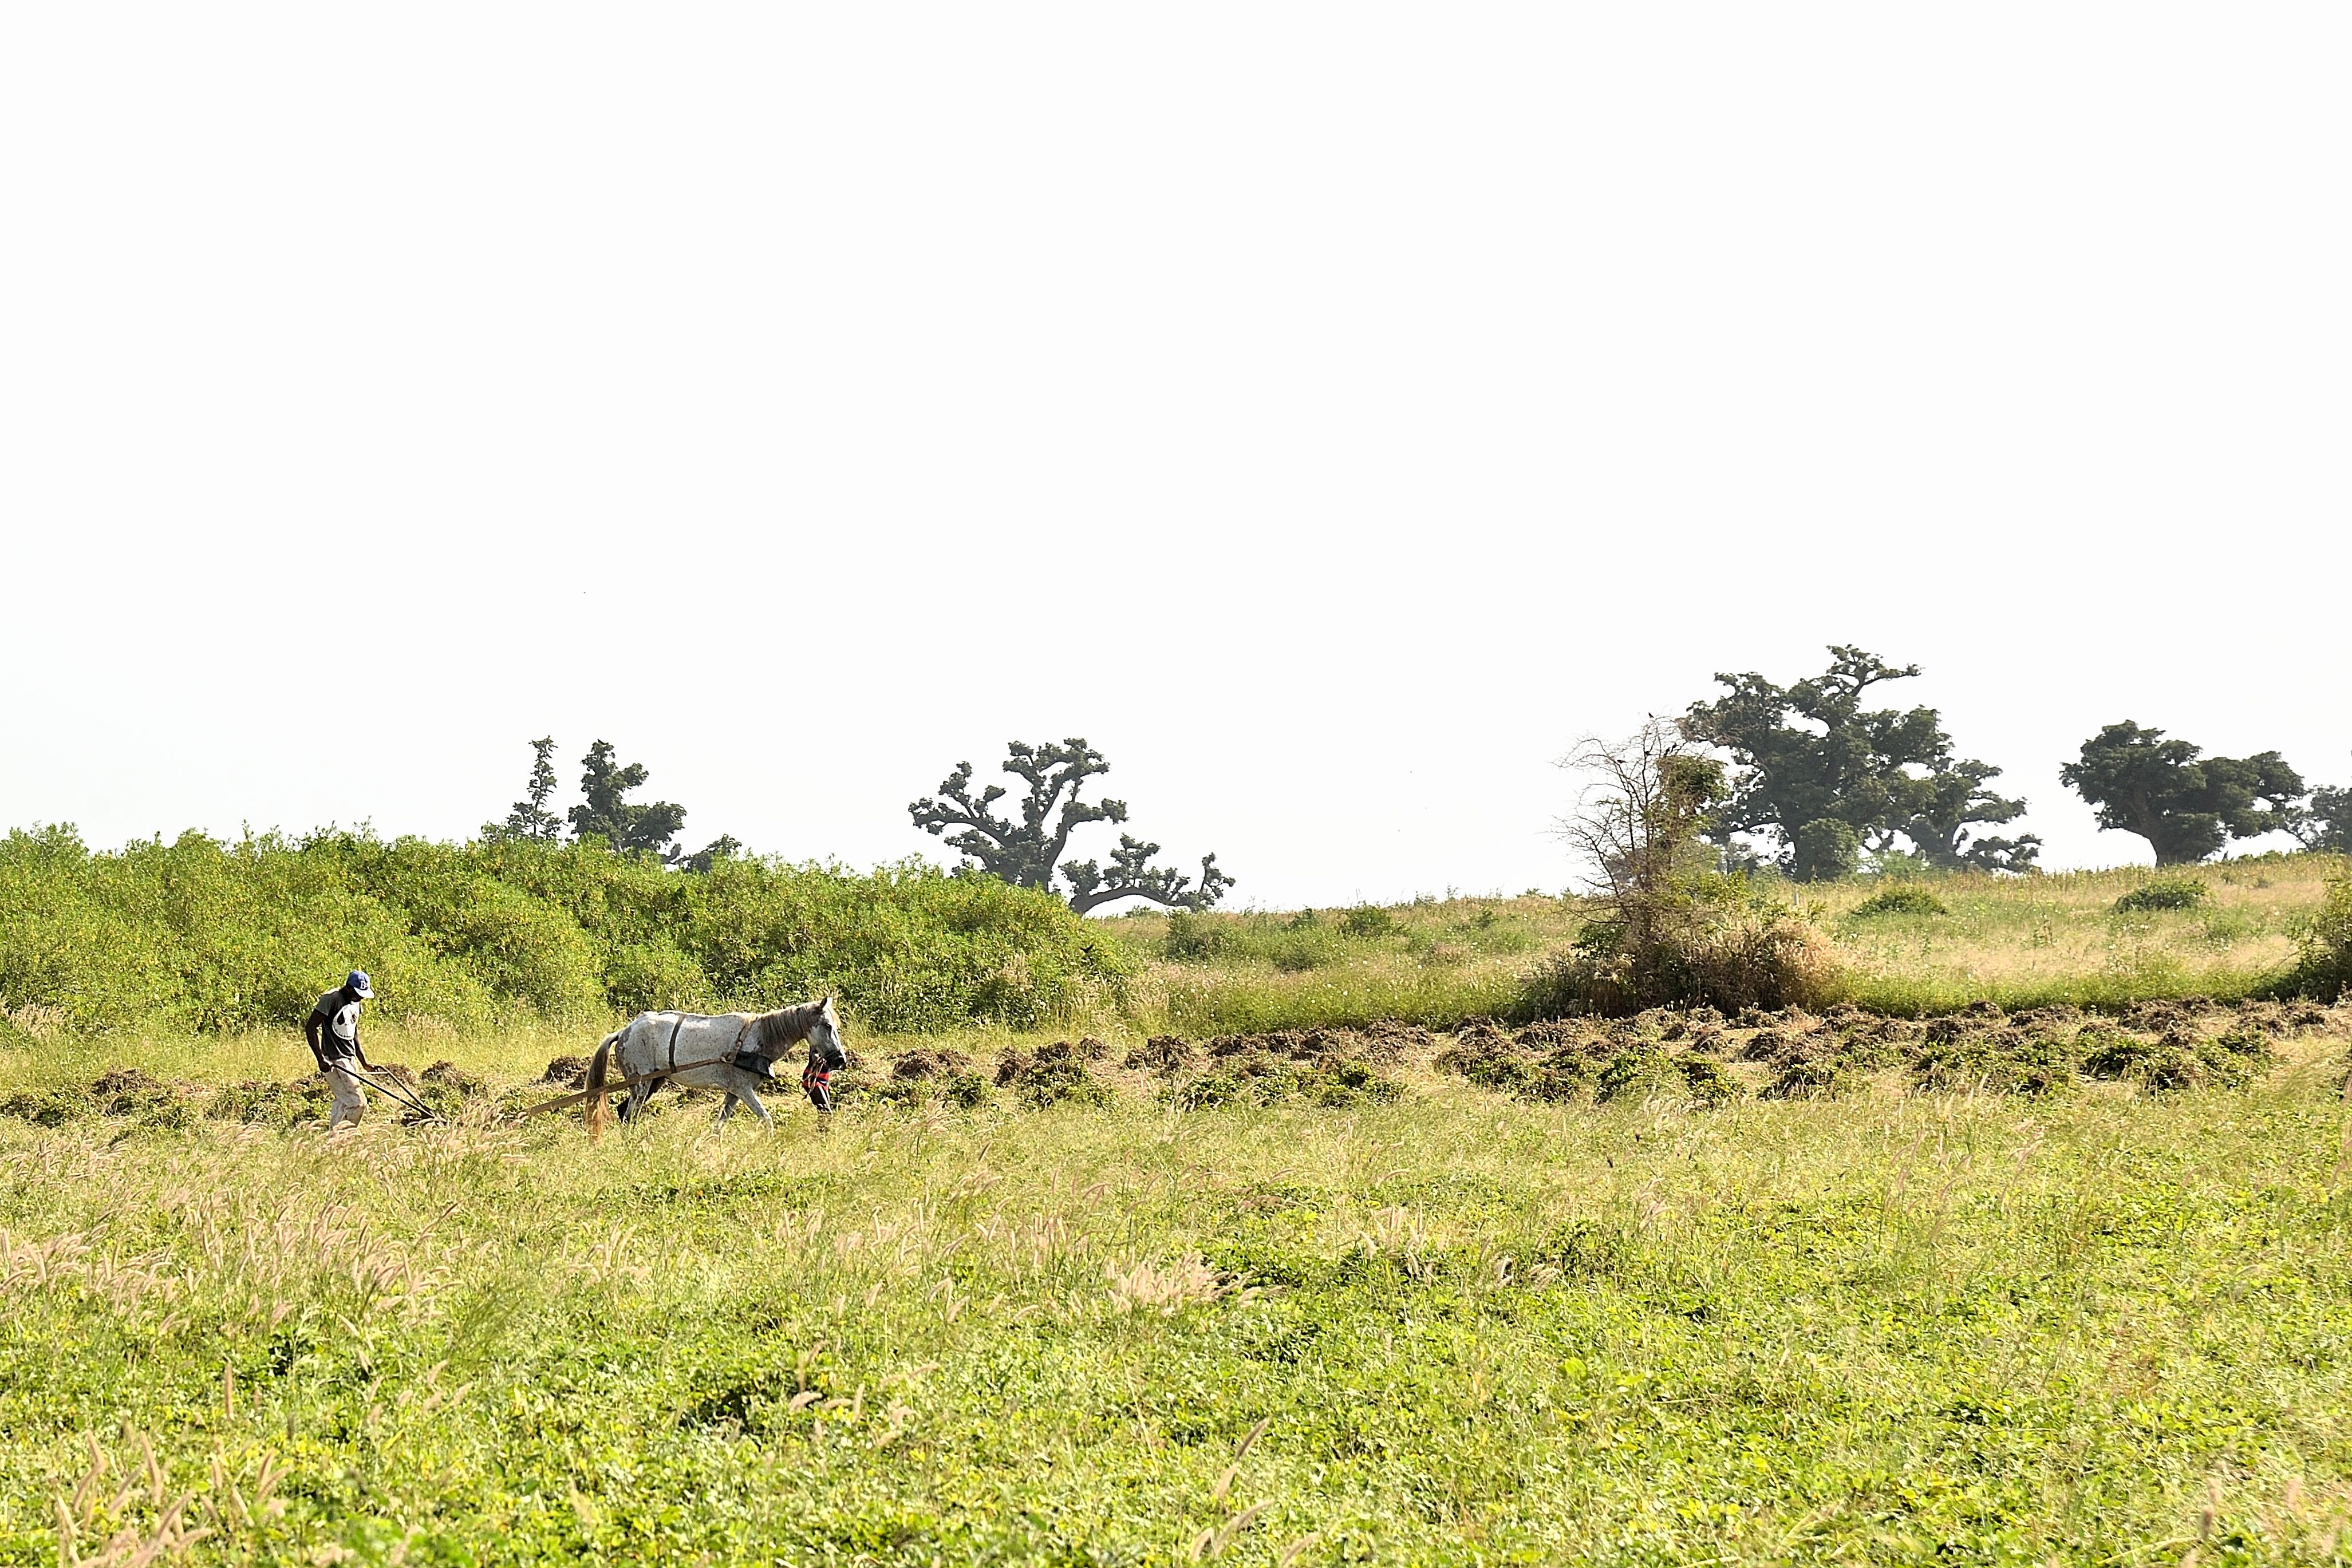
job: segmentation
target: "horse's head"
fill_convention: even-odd
[[[805,1041],[810,1045],[814,1057],[835,1069],[846,1064],[845,1048],[833,998],[829,995],[818,1002],[796,1004],[761,1016],[749,1025],[754,1031],[747,1043],[772,1062],[782,1058],[793,1048]]]
[[[829,995],[824,998],[809,1026],[808,1039],[827,1062],[835,1066],[846,1065],[846,1052],[833,998]]]

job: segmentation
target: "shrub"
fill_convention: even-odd
[[[1743,1009],[1822,1008],[1840,998],[1843,982],[1828,940],[1785,907],[1760,901],[1727,900],[1704,916],[1657,932],[1643,945],[1619,924],[1604,921],[1587,927],[1572,946],[1539,966],[1523,986],[1516,1013],[1528,1019],[1555,1018],[1585,1011],[1623,1017],[1651,1007],[1714,1007],[1729,1012]]]
[[[2157,876],[2120,896],[2112,906],[2114,914],[2147,913],[2193,909],[2204,904],[2210,894],[2208,885],[2200,877],[2186,874]]]
[[[1192,912],[1177,911],[1169,915],[1162,947],[1165,957],[1173,962],[1206,960],[1217,956],[1227,946],[1225,932],[1220,925]]]
[[[1309,925],[1294,927],[1286,933],[1272,947],[1269,955],[1276,968],[1283,973],[1302,973],[1310,971],[1338,961],[1344,956],[1339,940],[1330,930]]]
[[[1349,910],[1340,917],[1339,927],[1346,936],[1358,938],[1376,937],[1391,934],[1397,929],[1397,922],[1387,909],[1373,904],[1360,904]],[[1492,924],[1492,911],[1483,911],[1488,924]]]
[[[987,1103],[992,1095],[988,1080],[978,1072],[964,1070],[952,1072],[940,1082],[938,1091],[942,1101],[966,1110],[976,1109]]]
[[[1654,1044],[1645,1042],[1614,1055],[1601,1070],[1595,1083],[1595,1099],[1603,1103],[1618,1100],[1641,1101],[1661,1096],[1671,1084],[1678,1090],[1681,1080],[1665,1052]]]
[[[2257,924],[2235,910],[2216,909],[2204,914],[2200,922],[2205,940],[2218,947],[2225,948],[2255,934],[2258,929]]]
[[[1579,811],[1563,824],[1563,833],[1599,876],[1594,903],[1601,916],[1585,928],[1570,949],[1529,977],[1518,1012],[1544,1018],[1583,1009],[1621,1015],[1660,1005],[1779,1008],[1829,1000],[1838,987],[1827,942],[1784,905],[1751,895],[1746,878],[1715,873],[1716,851],[1705,840],[1728,789],[1721,762],[1699,753],[1686,735],[1655,718],[1621,743],[1587,740],[1569,763],[1590,780]]]
[[[1915,883],[1898,883],[1884,889],[1864,901],[1851,913],[1855,919],[1893,915],[1934,916],[1949,915],[1948,909],[1931,890]]]
[[[1739,1097],[1743,1091],[1738,1080],[1719,1063],[1705,1057],[1685,1055],[1677,1063],[1685,1082],[1685,1090],[1690,1099],[1699,1106],[1710,1108]]]
[[[2303,925],[2297,934],[2300,959],[2294,976],[2295,988],[2306,996],[2331,1002],[2340,998],[2352,985],[2352,877],[2330,882],[2328,895],[2321,910]]]

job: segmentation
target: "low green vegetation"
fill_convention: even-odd
[[[2118,896],[2112,907],[2117,915],[2194,909],[2208,904],[2211,892],[2205,880],[2199,876],[2176,873],[2153,877]]]
[[[2300,922],[2296,932],[2300,951],[2294,976],[2299,989],[2310,996],[2341,996],[2352,991],[2352,877],[2331,883],[2325,903],[2316,913]]]
[[[2061,1005],[2115,1009],[2150,1000],[2200,995],[2227,998],[2299,990],[2331,998],[2341,986],[2345,897],[2328,890],[2352,868],[2340,855],[2289,854],[2214,862],[2197,873],[2209,897],[2192,907],[2116,905],[2168,877],[2140,869],[2027,875],[1908,873],[1898,883],[1867,877],[1799,885],[1757,881],[1750,891],[1790,908],[1815,935],[1822,967],[1811,1001],[1918,1016],[1958,1010],[1981,999],[2016,1009]],[[1133,993],[1173,1027],[1209,1031],[1360,1024],[1391,1015],[1439,1028],[1478,1017],[1525,1020],[1559,1006],[1546,964],[1571,948],[1595,918],[1586,899],[1531,894],[1511,897],[1428,899],[1387,909],[1385,927],[1352,936],[1343,924],[1353,913],[1137,915],[1105,924],[1134,951],[1141,967]]]
[[[2307,989],[2300,935],[2328,901],[2330,883],[2352,872],[2344,857],[2292,853],[2220,862],[2189,877],[2137,868],[2017,877],[1950,876],[1922,883],[1948,907],[1948,916],[1887,915],[1859,920],[1848,918],[1875,894],[1866,879],[1803,890],[1802,906],[1832,924],[1849,1000],[1881,1010],[1922,1014],[1953,1011],[1982,998],[2013,1009],[2056,1004],[2116,1009],[2147,1000],[2201,995],[2226,998]],[[2205,890],[2201,903],[2175,887],[2184,880]],[[2322,983],[2315,994],[2332,998],[2336,989]]]
[[[1389,1018],[1442,1029],[1483,1017],[1521,1021],[1585,1009],[1629,1011],[1651,998],[1603,994],[1624,949],[1607,901],[1535,894],[1287,912],[1154,911],[1105,921],[1076,918],[1053,894],[912,863],[861,873],[725,856],[698,873],[614,855],[596,845],[515,840],[457,846],[349,834],[223,843],[196,835],[94,853],[62,829],[0,838],[0,1043],[39,1037],[215,1035],[292,1027],[316,993],[355,962],[370,968],[383,996],[375,1016],[457,1036],[549,1023],[591,1031],[643,1007],[761,1008],[834,992],[859,1030],[905,1034],[973,1027],[1172,1030],[1202,1034],[1363,1025]],[[1745,987],[1737,1005],[1854,1005],[1917,1016],[1969,1005],[2118,1007],[2167,997],[2335,992],[2343,985],[2343,856],[2298,854],[2217,862],[2189,877],[2137,870],[2021,876],[1965,873],[1808,883],[1699,878],[1738,907],[1686,925],[1684,1001]]]
[[[292,1025],[320,991],[357,963],[371,969],[385,1019],[431,1020],[459,1032],[535,1020],[600,1021],[647,1007],[768,1007],[834,992],[867,1028],[913,1031],[990,1020],[1025,1027],[1117,1002],[1129,952],[1045,894],[911,862],[864,873],[725,857],[695,873],[587,844],[520,839],[461,845],[332,832],[296,842],[269,835],[226,844],[195,833],[92,853],[68,830],[48,829],[0,839],[0,1009],[80,1032],[226,1030]]]
[[[1850,918],[1867,919],[1888,915],[1947,915],[1951,911],[1934,892],[1925,886],[1912,883],[1898,883],[1872,894],[1850,911]]]

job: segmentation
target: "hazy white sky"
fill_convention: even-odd
[[[2230,753],[2274,747],[2315,779],[2352,779],[2345,601],[2352,393],[2352,13],[2337,5],[2215,6],[15,6],[0,15],[0,824],[71,820],[91,839],[372,820],[381,831],[463,836],[517,797],[531,737],[612,740],[690,811],[686,837],[862,864],[931,848],[903,810],[963,757],[989,766],[1007,739],[1084,735],[1108,752],[1138,829],[1187,863],[1212,848],[1263,905],[1564,883],[1562,751],[1706,695],[1717,669],[1810,674],[1837,641],[1927,666],[1907,695],[1939,706],[1963,750],[2005,767],[2055,865],[2146,860],[2140,840],[2100,833],[2054,774],[2100,724],[2128,716]]]

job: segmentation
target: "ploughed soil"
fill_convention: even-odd
[[[2195,998],[2141,1005],[2114,1016],[2052,1007],[2011,1014],[1988,1002],[1933,1020],[1901,1019],[1842,1006],[1818,1015],[1794,1009],[1727,1017],[1710,1009],[1654,1009],[1626,1019],[1571,1019],[1516,1027],[1475,1020],[1446,1035],[1392,1019],[1359,1029],[1318,1029],[1192,1039],[1156,1035],[1123,1052],[1118,1076],[1105,1072],[1109,1050],[1095,1039],[1005,1051],[994,1066],[993,1085],[1027,1104],[1103,1098],[1121,1087],[1185,1107],[1231,1103],[1351,1105],[1398,1099],[1412,1071],[1450,1075],[1517,1098],[1554,1103],[1668,1100],[1706,1107],[1738,1098],[1829,1098],[1875,1089],[2053,1095],[2099,1081],[2129,1082],[2149,1092],[2245,1084],[2277,1064],[2282,1042],[2323,1030],[2352,1034],[2352,1001],[2332,1009],[2308,1001],[2225,1004]],[[880,1079],[853,1078],[845,1092],[912,1102],[969,1074],[961,1052],[920,1049],[899,1055]]]
[[[289,1082],[254,1080],[218,1085],[158,1079],[136,1067],[109,1070],[85,1087],[56,1087],[18,1092],[0,1100],[0,1113],[52,1128],[94,1118],[116,1119],[134,1126],[171,1129],[209,1121],[292,1128],[309,1123],[323,1126],[331,1111],[331,1091],[325,1078],[313,1073]],[[396,1084],[436,1115],[446,1119],[490,1092],[488,1083],[449,1062],[437,1061],[420,1073],[400,1063],[380,1063],[368,1071],[369,1077]],[[392,1115],[405,1123],[423,1123],[430,1118],[379,1090],[370,1091],[370,1118]]]
[[[1040,1107],[1140,1094],[1181,1109],[1234,1103],[1340,1108],[1390,1103],[1407,1094],[1412,1075],[1446,1075],[1509,1097],[1552,1103],[1669,1101],[1703,1108],[1739,1098],[1831,1098],[1874,1091],[2060,1095],[2099,1082],[2127,1083],[2150,1093],[2246,1084],[2278,1064],[2284,1042],[2318,1033],[2352,1037],[2352,998],[2330,1009],[2309,1001],[2221,1003],[2194,998],[2143,1004],[2112,1016],[2059,1007],[2009,1013],[1988,1002],[1924,1021],[1837,1007],[1817,1015],[1794,1009],[1727,1017],[1710,1009],[1654,1009],[1625,1019],[1572,1019],[1513,1027],[1476,1020],[1446,1034],[1392,1019],[1357,1029],[1317,1029],[1205,1037],[1153,1036],[1120,1053],[1093,1037],[1005,1050],[990,1064],[949,1046],[919,1046],[877,1061],[856,1056],[834,1080],[837,1100]],[[51,1128],[97,1119],[164,1130],[208,1121],[288,1128],[325,1124],[331,1095],[322,1077],[205,1085],[119,1067],[84,1085],[20,1091],[0,1100],[0,1114]],[[483,1103],[499,1113],[522,1108],[544,1093],[581,1088],[588,1062],[572,1055],[552,1060],[539,1082],[501,1091],[445,1061],[416,1072],[401,1064],[379,1064],[370,1075],[399,1085],[444,1121]],[[371,1092],[372,1114],[418,1124],[427,1117],[379,1091]]]

